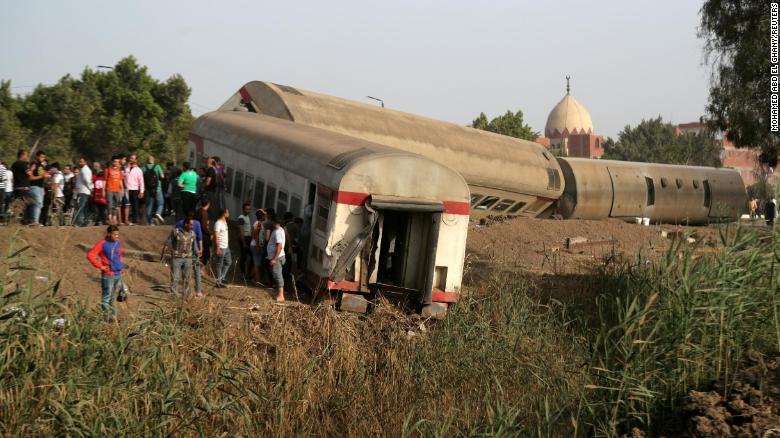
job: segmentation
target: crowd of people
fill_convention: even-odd
[[[86,226],[92,224],[134,225],[139,224],[157,225],[164,223],[164,216],[175,215],[177,220],[196,212],[199,199],[208,198],[217,209],[224,207],[224,168],[217,157],[208,159],[206,167],[194,170],[186,161],[181,168],[169,161],[164,170],[156,161],[154,156],[147,156],[145,164],[139,163],[137,154],[117,154],[106,162],[91,162],[82,156],[75,164],[48,163],[45,151],[36,151],[32,160],[27,150],[18,150],[16,161],[9,166],[0,160],[0,217],[6,217],[7,208],[14,199],[24,199],[26,207],[21,223],[31,226],[66,225]],[[48,212],[52,210],[63,213],[58,215],[59,220],[52,222]]]
[[[763,202],[758,198],[751,198],[749,202],[749,213],[752,220],[758,220],[762,215],[768,226],[773,226],[774,220],[776,216],[777,202],[775,198],[770,198]]]
[[[205,199],[200,202],[200,215],[191,214],[177,221],[168,235],[161,253],[161,258],[169,257],[171,273],[170,291],[175,298],[188,297],[192,294],[199,298],[204,296],[202,277],[206,275],[202,270],[203,262],[208,263],[208,249],[212,244],[214,248],[214,279],[216,288],[226,288],[227,278],[232,262],[230,239],[230,211],[226,208],[220,208],[212,227],[208,218],[209,200]],[[285,285],[294,282],[292,275],[293,265],[299,264],[303,218],[293,218],[289,212],[278,220],[273,209],[255,209],[254,222],[250,221],[252,206],[246,203],[236,221],[240,232],[237,246],[240,252],[237,265],[245,280],[253,281],[259,286],[272,285],[276,302],[283,302]],[[114,318],[116,313],[114,302],[116,296],[121,297],[124,289],[123,274],[127,266],[124,261],[118,225],[108,225],[105,236],[87,253],[87,259],[101,274],[102,308],[108,319]],[[190,280],[194,276],[194,291],[190,291]]]

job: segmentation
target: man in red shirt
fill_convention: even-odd
[[[124,175],[120,166],[119,157],[113,156],[111,167],[105,170],[107,207],[108,211],[108,219],[110,224],[115,225],[119,224],[119,218],[118,214],[121,207],[122,197],[122,193],[124,186]]]
[[[114,305],[114,293],[119,291],[123,287],[122,278],[122,274],[126,266],[123,260],[122,253],[121,243],[119,239],[119,228],[115,225],[109,225],[104,239],[97,243],[87,254],[87,258],[90,263],[101,271],[102,309],[107,319],[113,319],[116,314],[116,309]]]

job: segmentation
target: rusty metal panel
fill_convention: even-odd
[[[647,206],[647,187],[644,176],[638,167],[618,167],[608,166],[608,170],[612,182],[613,192],[613,199],[610,217],[642,217]]]

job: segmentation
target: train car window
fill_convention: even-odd
[[[486,210],[488,209],[496,203],[499,199],[498,197],[491,196],[487,196],[480,202],[479,202],[475,208],[479,210]]]
[[[519,212],[522,208],[526,206],[526,203],[524,202],[518,202],[518,203],[511,207],[507,213],[510,214],[515,214]]]
[[[319,191],[317,198],[316,219],[315,228],[320,231],[325,232],[327,228],[327,223],[329,214],[330,204],[330,196],[325,194],[321,191]]]
[[[710,185],[707,179],[703,181],[704,193],[704,207],[709,208],[711,207],[711,192]]]
[[[472,207],[476,205],[476,204],[483,196],[484,195],[478,194],[471,194],[471,205]]]
[[[698,180],[694,180],[693,179],[692,184],[694,188],[695,189],[699,189],[699,187],[700,185]]]
[[[512,205],[515,201],[511,199],[503,199],[493,207],[493,211],[503,212],[504,211]]]
[[[646,184],[647,188],[647,206],[651,206],[654,205],[655,201],[655,190],[654,183],[653,179],[649,177],[645,177]],[[663,177],[662,179],[662,186],[663,184]]]
[[[268,208],[274,208],[274,207],[276,200],[276,188],[272,185],[269,183],[267,186],[265,200],[265,207]]]
[[[683,180],[680,178],[676,178],[676,185],[678,189],[681,189],[683,185]]]
[[[255,182],[255,186],[253,202],[253,206],[256,208],[262,208],[264,204],[263,203],[263,196],[265,192],[265,185],[263,180],[258,178]]]
[[[293,195],[292,194],[290,201],[290,206],[289,210],[293,215],[295,217],[299,217],[301,214],[301,210],[302,200],[299,196]]]
[[[251,174],[246,174],[244,188],[244,192],[241,198],[242,203],[245,202],[251,202],[254,185],[254,178]]]
[[[234,170],[230,167],[225,166],[225,179],[224,183],[225,185],[226,191],[228,194],[232,194],[232,190],[233,176]]]
[[[236,172],[235,184],[233,192],[233,195],[240,200],[243,193],[244,173],[238,169]]]
[[[282,215],[288,211],[288,204],[289,196],[287,192],[279,189],[277,200],[277,205],[276,209],[277,217],[282,217]]]
[[[668,181],[666,177],[662,177],[661,180],[661,184],[662,188],[666,188],[668,184]]]

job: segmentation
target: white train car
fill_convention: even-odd
[[[255,113],[236,111],[221,111],[205,114],[196,120],[190,134],[190,160],[200,166],[204,157],[219,156],[225,164],[228,185],[227,206],[235,213],[245,201],[256,207],[274,206],[279,214],[287,210],[304,218],[304,259],[306,268],[303,280],[317,294],[329,292],[338,296],[341,308],[360,311],[368,307],[365,298],[378,294],[398,294],[418,302],[423,315],[442,316],[449,304],[457,301],[460,294],[470,207],[470,193],[464,178],[452,169],[424,157],[367,141]]]

